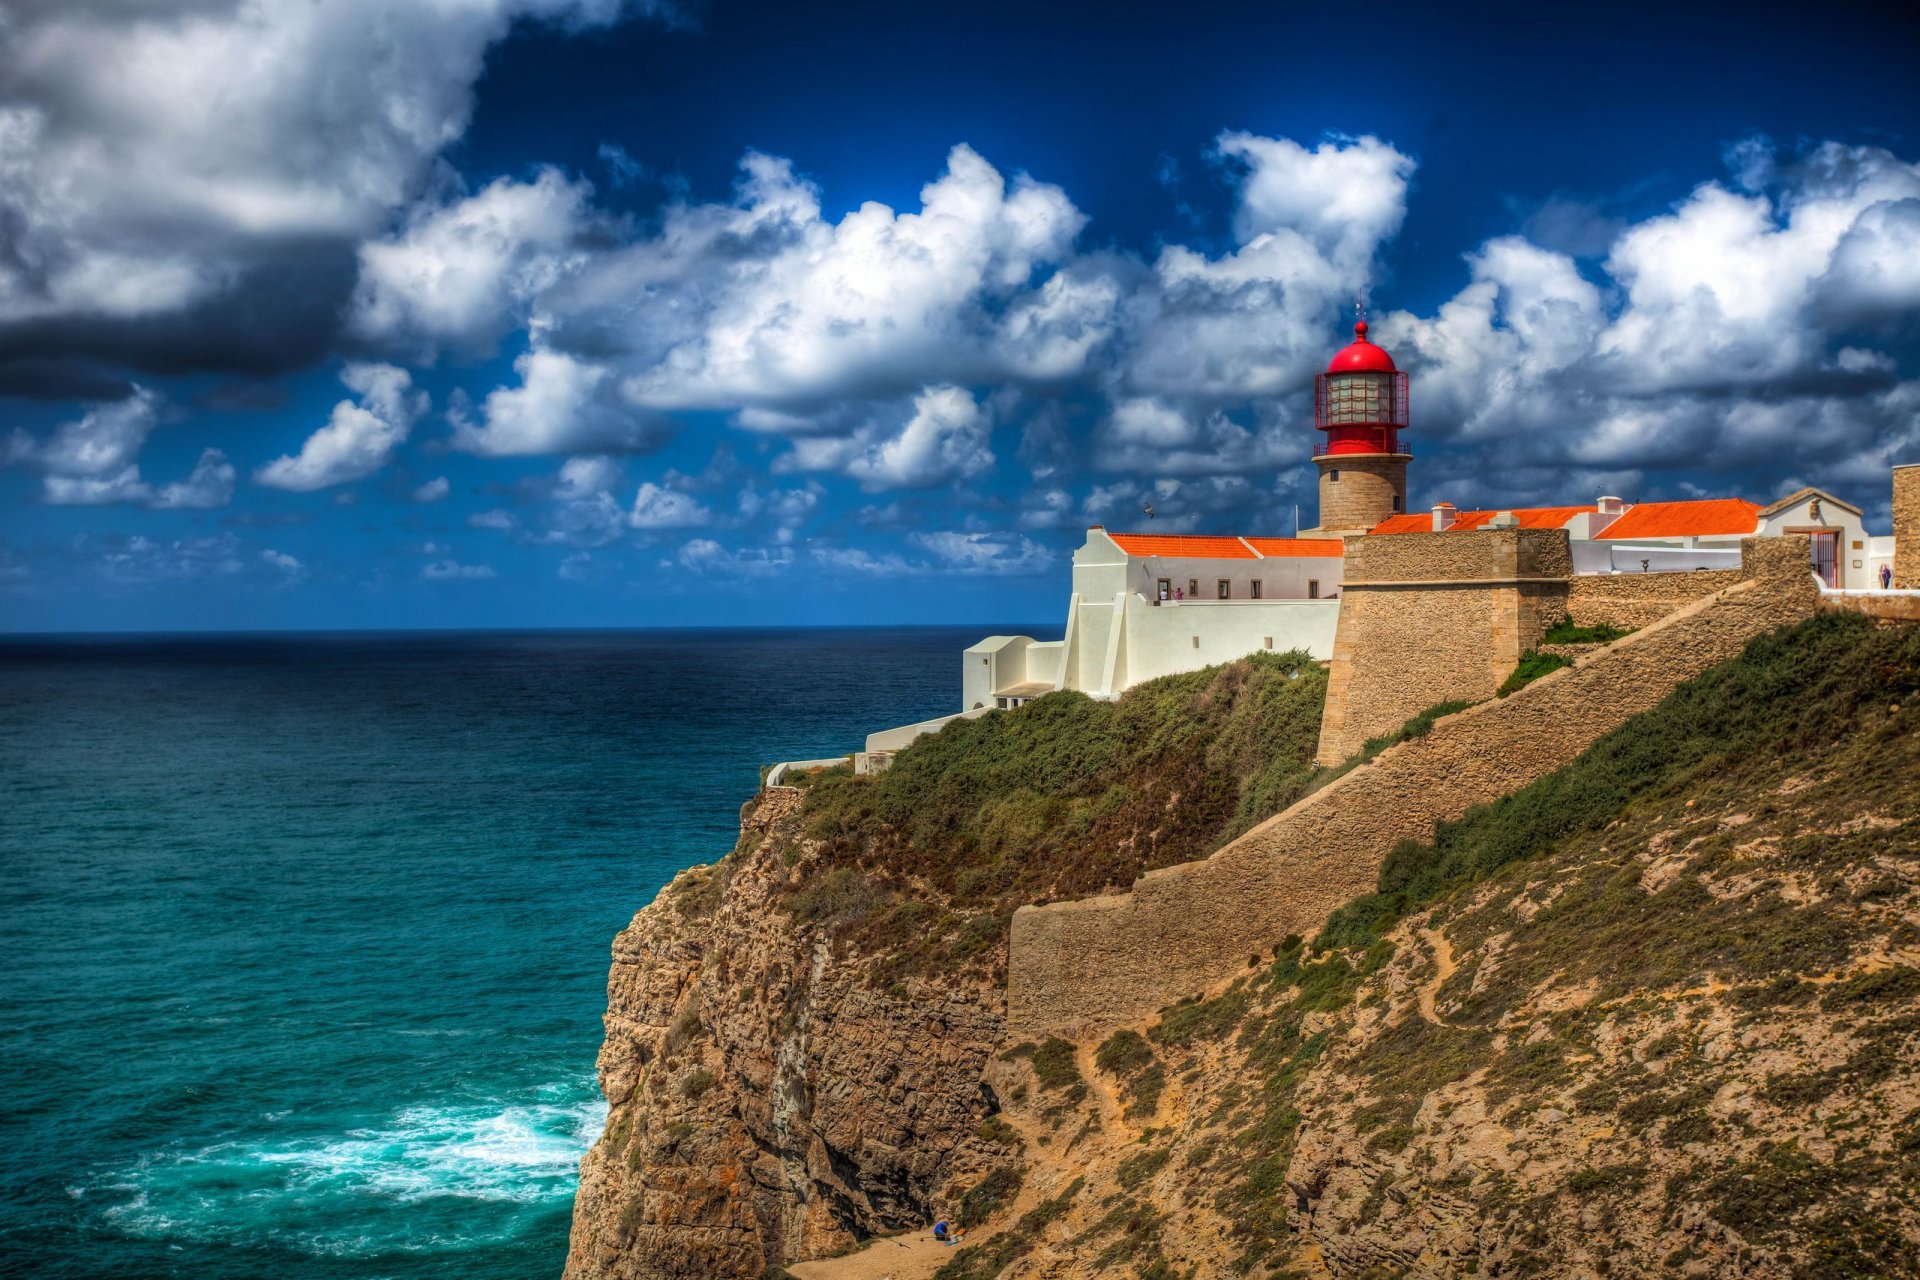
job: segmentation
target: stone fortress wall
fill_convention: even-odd
[[[1893,584],[1895,588],[1920,590],[1920,462],[1893,467],[1892,511],[1895,545],[1893,568]]]
[[[1642,628],[1693,601],[1728,587],[1742,578],[1741,569],[1641,573],[1583,574],[1573,578],[1567,598],[1567,612],[1574,622],[1584,626],[1607,625],[1622,628]]]
[[[1149,872],[1127,892],[1018,910],[1011,923],[1008,977],[1009,1032],[1014,1038],[1085,1032],[1148,1021],[1163,1007],[1246,970],[1250,956],[1267,954],[1288,934],[1312,935],[1336,906],[1373,888],[1383,856],[1402,838],[1430,838],[1435,824],[1511,792],[1571,761],[1599,737],[1662,700],[1675,686],[1739,652],[1751,638],[1811,615],[1819,597],[1799,539],[1753,538],[1744,541],[1741,578],[1508,697],[1480,704],[1442,720],[1424,737],[1396,746],[1252,830],[1205,860]],[[1481,611],[1491,607],[1487,586],[1510,591],[1524,569],[1549,569],[1552,551],[1507,529],[1467,554],[1511,566],[1514,572],[1492,584],[1445,584],[1393,592],[1402,621],[1415,616],[1442,621],[1465,600]],[[1426,552],[1391,550],[1370,558],[1365,547],[1360,557],[1376,574],[1411,574]],[[1484,636],[1495,624],[1530,628],[1566,598],[1543,592],[1531,618],[1474,622]],[[1448,539],[1404,539],[1405,543],[1453,543]]]
[[[1572,561],[1568,534],[1562,529],[1515,529],[1450,532],[1443,536],[1395,535],[1349,538],[1327,697],[1317,758],[1322,764],[1335,765],[1358,751],[1368,739],[1398,729],[1410,717],[1440,702],[1489,699],[1551,625],[1566,616]]]

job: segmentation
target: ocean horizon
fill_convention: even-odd
[[[680,869],[724,855],[762,765],[858,749],[865,733],[958,709],[961,648],[1010,624],[965,626],[282,632],[17,633],[0,636],[0,866],[0,962],[9,995],[1,1011],[0,1271],[47,1277],[460,1277],[482,1280],[559,1275],[579,1158],[604,1121],[594,1073],[611,937]]]

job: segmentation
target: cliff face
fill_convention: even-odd
[[[600,1077],[611,1108],[606,1132],[584,1160],[566,1271],[570,1279],[759,1276],[772,1263],[833,1252],[864,1235],[923,1224],[929,1203],[955,1180],[979,1174],[997,1150],[976,1133],[994,1103],[981,1087],[982,1066],[1000,1035],[1003,1000],[989,971],[876,988],[854,956],[781,908],[805,859],[796,792],[772,790],[744,809],[740,844],[721,865],[684,872],[615,939]]]
[[[940,1280],[1223,1277],[1568,1276],[1857,1277],[1920,1274],[1920,631],[1828,616],[1764,639],[1518,793],[1393,850],[1373,892],[1344,905],[1312,938],[1273,939],[1237,975],[1119,1031],[1008,1044],[998,941],[1005,903],[969,891],[978,884],[1046,883],[1003,839],[935,858],[890,827],[848,837],[850,778],[841,794],[772,792],[747,808],[735,853],[677,879],[617,941],[601,1070],[613,1113],[584,1167],[567,1273],[571,1277],[754,1276],[943,1214],[978,1223],[971,1245],[937,1256]],[[1025,811],[983,782],[963,794],[1006,822]],[[1038,732],[1019,712],[975,732]],[[1044,832],[1082,830],[1071,812]],[[1085,829],[1122,802],[1100,799]]]

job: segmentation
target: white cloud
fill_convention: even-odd
[[[60,425],[44,443],[17,428],[8,439],[3,461],[43,472],[43,500],[51,505],[98,505],[129,503],[160,509],[219,507],[232,500],[236,473],[219,449],[205,449],[186,479],[155,488],[143,478],[137,458],[158,421],[162,400],[150,389],[138,388],[125,399],[92,406],[79,418]]]
[[[416,210],[405,230],[390,238],[361,246],[359,282],[349,329],[363,338],[430,353],[442,345],[481,353],[493,347],[515,322],[523,322],[532,300],[585,258],[574,243],[590,219],[587,204],[592,188],[545,167],[531,183],[500,178],[473,196],[447,205]]]
[[[510,531],[518,526],[519,521],[513,514],[503,509],[496,509],[470,514],[466,522],[471,528],[501,531]]]
[[[132,585],[240,574],[248,567],[238,538],[230,533],[173,540],[156,539],[140,535],[110,539],[96,561],[99,574],[113,582]]]
[[[842,471],[871,491],[902,488],[925,489],[980,475],[991,468],[996,458],[990,448],[991,418],[986,408],[960,387],[938,386],[924,389],[915,396],[905,421],[894,427],[881,422],[868,423],[849,436],[800,437],[794,440],[791,453],[779,464],[786,469]]]
[[[393,5],[380,0],[254,0],[155,7],[111,0],[66,0],[14,9],[0,51],[0,81],[10,86],[0,114],[0,205],[16,239],[0,266],[0,319],[63,316],[159,317],[233,290],[264,263],[372,234],[428,182],[433,159],[465,131],[486,48],[522,17],[592,25],[612,21],[628,7],[617,0],[463,0],[458,4]]]
[[[281,573],[287,581],[295,581],[305,576],[306,569],[300,560],[290,554],[269,548],[261,550],[260,557],[264,563]]]
[[[220,450],[209,448],[203,451],[192,472],[184,480],[160,486],[155,492],[149,504],[157,508],[183,508],[204,509],[224,506],[231,500],[235,490],[237,477],[236,471]]]
[[[661,418],[623,402],[608,367],[551,350],[532,350],[514,361],[522,385],[496,389],[485,398],[480,425],[452,414],[455,447],[479,454],[493,456],[532,455],[592,449],[623,452],[647,452],[663,444],[668,431]]]
[[[876,577],[901,577],[918,572],[920,567],[910,564],[897,553],[890,552],[877,556],[863,549],[846,547],[815,547],[809,552],[815,563],[830,571]]]
[[[791,552],[783,548],[746,548],[731,550],[709,538],[694,538],[681,547],[675,558],[680,566],[695,573],[711,577],[761,577],[785,572],[793,562]]]
[[[1481,486],[1517,481],[1524,498],[1565,494],[1565,487],[1604,474],[1639,482],[1650,474],[1679,471],[1800,473],[1816,484],[1869,483],[1867,461],[1883,462],[1916,428],[1902,414],[1917,394],[1885,355],[1840,341],[1841,327],[1920,309],[1920,267],[1899,246],[1908,209],[1920,210],[1920,168],[1881,150],[1828,143],[1791,164],[1747,145],[1735,153],[1741,185],[1702,184],[1667,212],[1624,227],[1604,261],[1605,285],[1586,280],[1572,258],[1513,236],[1494,239],[1468,257],[1472,281],[1428,319],[1398,311],[1382,318],[1376,334],[1413,375],[1416,443],[1428,434],[1503,450],[1503,477],[1480,477]]]
[[[296,456],[283,456],[255,472],[255,480],[270,487],[307,492],[364,478],[383,467],[429,405],[426,393],[413,391],[410,373],[390,364],[356,363],[345,366],[340,380],[359,397],[359,403],[344,399],[334,406],[328,424],[309,437]]]
[[[995,534],[945,531],[912,535],[914,542],[934,554],[951,570],[968,574],[1014,575],[1046,571],[1054,567],[1055,557],[1044,548],[1027,538]]]
[[[489,564],[469,565],[448,559],[431,562],[423,567],[420,575],[424,580],[441,581],[464,581],[493,579],[497,576],[495,571]]]
[[[424,504],[439,502],[450,495],[450,482],[447,477],[442,476],[428,480],[413,490],[411,497],[414,502]]]
[[[926,382],[1006,376],[1065,376],[1077,371],[1101,336],[1113,291],[1105,282],[1052,275],[1035,287],[1037,277],[1068,256],[1085,218],[1058,188],[1017,175],[1011,182],[964,144],[951,150],[946,171],[921,191],[921,209],[906,213],[869,201],[833,224],[822,217],[818,191],[796,176],[787,160],[750,152],[734,203],[670,206],[658,236],[605,255],[548,295],[541,316],[559,346],[622,351],[626,395],[636,404],[665,409],[819,404],[852,392],[898,395]]]
[[[629,511],[628,522],[632,528],[644,530],[682,529],[705,526],[712,520],[712,512],[690,495],[649,482],[642,482]]]

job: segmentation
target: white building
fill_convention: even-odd
[[[1142,681],[1239,658],[1254,651],[1302,649],[1322,660],[1331,657],[1343,550],[1339,540],[1159,534],[1111,534],[1095,525],[1074,557],[1064,639],[1044,642],[1021,636],[993,636],[966,650],[963,663],[963,709],[1011,708],[1039,694],[1065,688],[1109,698]]]
[[[1741,539],[1752,536],[1800,536],[1808,538],[1813,568],[1831,588],[1879,587],[1881,564],[1891,564],[1892,538],[1869,538],[1859,509],[1821,490],[1805,488],[1766,507],[1737,497],[1634,504],[1606,495],[1589,505],[1506,510],[1460,511],[1447,502],[1435,505],[1428,513],[1395,515],[1372,527],[1372,534],[1405,534],[1477,529],[1507,515],[1520,527],[1567,529],[1576,573],[1656,572],[1739,567]]]

